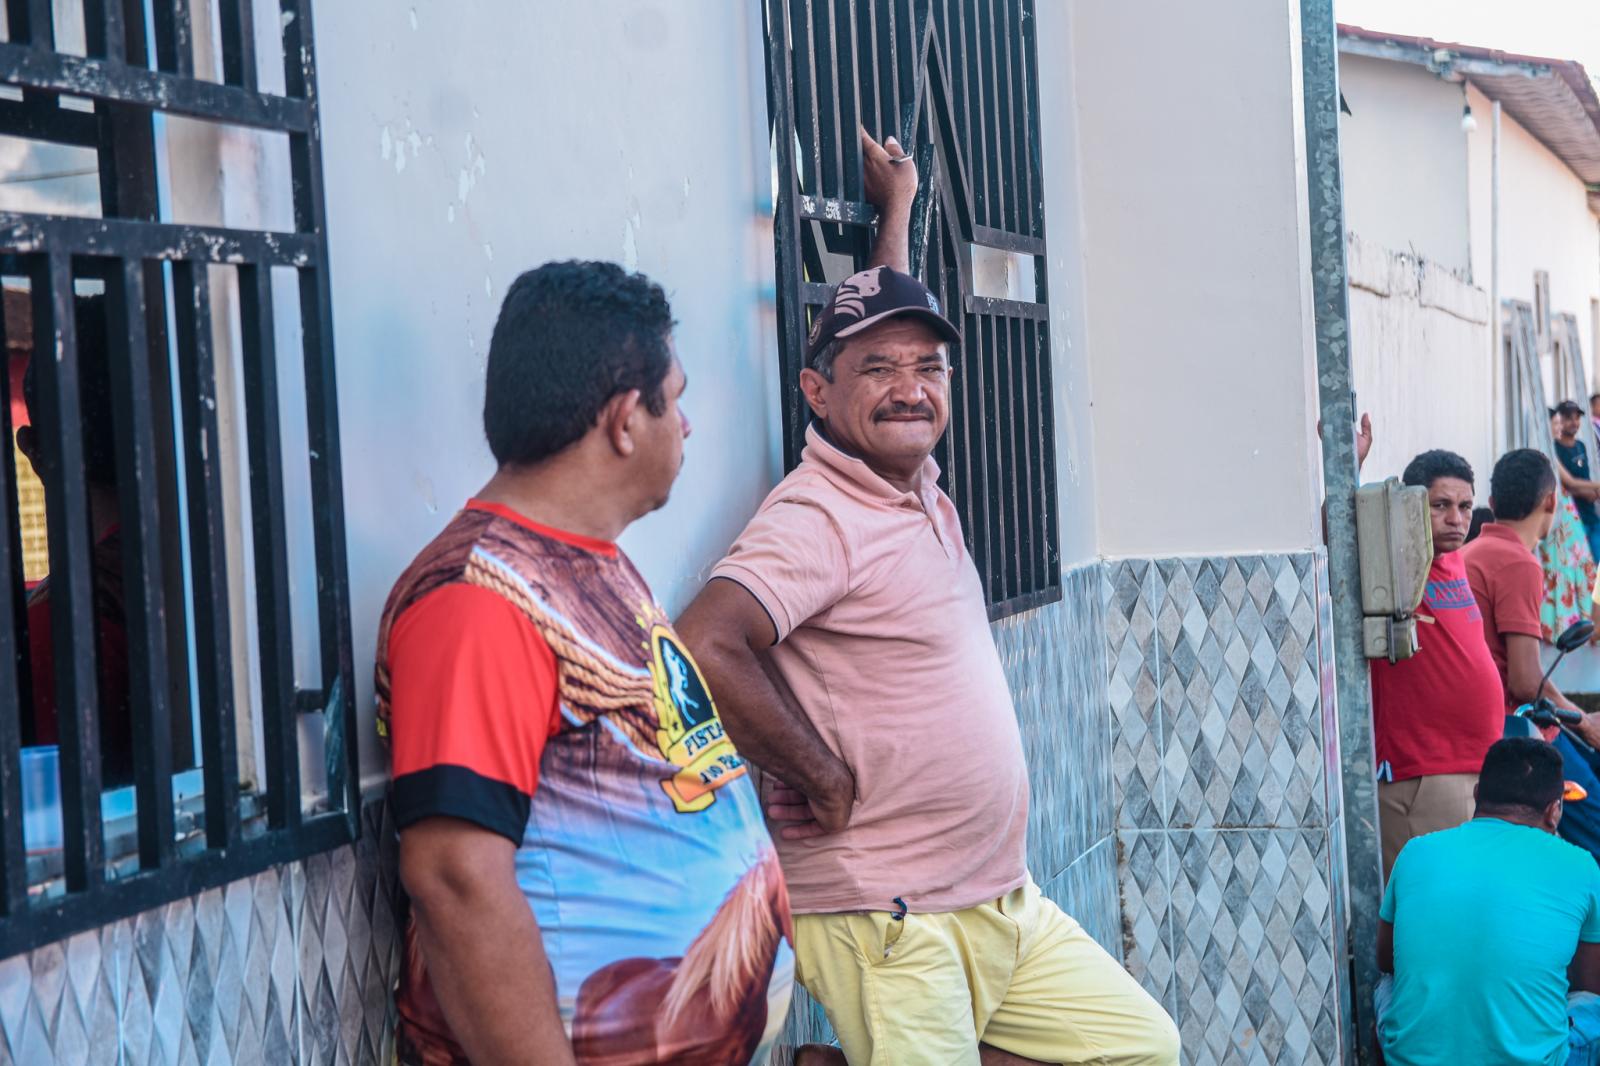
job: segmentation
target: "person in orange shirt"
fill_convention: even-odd
[[[1540,605],[1544,596],[1544,576],[1534,550],[1551,529],[1559,503],[1556,474],[1546,454],[1536,449],[1516,449],[1499,458],[1491,477],[1490,502],[1496,520],[1483,526],[1479,537],[1463,550],[1468,579],[1483,616],[1484,635],[1502,679],[1507,711],[1542,695],[1561,707],[1579,711],[1552,680],[1540,684],[1542,675]],[[1589,714],[1570,730],[1551,728],[1545,734],[1561,754],[1567,778],[1585,788],[1592,797],[1600,796],[1600,760],[1593,751],[1600,743],[1600,715]],[[1562,821],[1561,836],[1600,857],[1600,812],[1594,799],[1572,805],[1570,817]]]

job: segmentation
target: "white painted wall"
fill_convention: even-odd
[[[1552,311],[1575,314],[1590,367],[1595,366],[1596,340],[1590,301],[1600,299],[1600,227],[1588,207],[1583,182],[1557,157],[1508,114],[1502,114],[1500,295],[1503,299],[1533,300],[1533,272],[1543,269],[1550,273]],[[1468,99],[1480,119],[1477,131],[1469,137],[1472,254],[1476,280],[1487,289],[1490,257],[1491,119],[1492,102],[1469,86]]]
[[[674,302],[677,346],[691,381],[686,406],[696,428],[671,503],[630,530],[622,541],[670,612],[680,609],[782,471],[761,21],[758,8],[731,0],[622,0],[598,6],[556,2],[455,5],[433,0],[380,17],[339,4],[318,10],[318,40],[353,615],[364,775],[382,774],[385,759],[372,734],[369,670],[382,601],[399,572],[493,470],[480,422],[484,361],[500,297],[517,273],[552,258],[581,257],[620,260],[663,282]],[[1075,109],[1068,63],[1040,64],[1063,559],[1067,566],[1096,554],[1094,489]],[[1064,8],[1046,4],[1040,16],[1040,55],[1070,56],[1070,26]],[[471,57],[471,62],[439,66],[439,56]]]
[[[1225,5],[1183,5],[1154,0],[1097,0],[1073,5],[1073,74],[1078,106],[1086,274],[1098,540],[1102,554],[1113,556],[1301,550],[1319,543],[1320,468],[1314,443],[1316,407],[1297,3],[1292,0],[1247,0]]]
[[[1469,272],[1467,135],[1460,129],[1464,102],[1462,86],[1445,82],[1419,65],[1341,54],[1340,87],[1352,113],[1341,117],[1340,129],[1347,228],[1384,248],[1414,253],[1465,275]],[[1475,109],[1475,116],[1483,123],[1488,111]]]
[[[1490,414],[1494,400],[1494,370],[1491,362],[1488,295],[1435,263],[1390,250],[1352,234],[1348,257],[1352,373],[1358,409],[1371,414],[1375,428],[1373,449],[1362,471],[1364,482],[1400,475],[1413,456],[1431,448],[1445,448],[1464,456],[1475,470],[1479,501],[1487,502],[1489,477],[1497,451]]]
[[[581,257],[622,260],[662,282],[674,302],[677,347],[691,382],[685,406],[696,427],[670,507],[630,530],[623,542],[669,610],[679,609],[778,475],[775,332],[770,320],[772,273],[760,10],[737,0],[463,4],[421,0],[377,11],[359,3],[321,5],[317,29],[350,569],[364,773],[381,774],[384,761],[370,727],[370,670],[378,616],[392,580],[493,470],[480,427],[484,361],[499,299],[517,273],[552,258]]]
[[[1080,171],[1080,127],[1074,77],[1075,5],[1046,3],[1037,6],[1040,114],[1048,260],[1058,483],[1058,515],[1063,563],[1067,565],[1093,558],[1097,552],[1095,518],[1096,478],[1088,355],[1088,297],[1084,257],[1082,177]]]

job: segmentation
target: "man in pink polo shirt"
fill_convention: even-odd
[[[1041,896],[1025,865],[1027,771],[1009,689],[991,637],[982,586],[931,454],[947,425],[951,343],[960,339],[931,292],[907,274],[903,241],[880,240],[877,263],[841,283],[815,322],[800,383],[814,416],[801,462],[768,497],[677,626],[704,670],[730,735],[745,756],[766,772],[767,801],[795,917],[796,976],[825,1009],[850,1064],[1177,1063],[1178,1033],[1162,1009],[1078,924]],[[911,201],[905,194],[883,206],[888,225],[900,225]],[[839,1051],[808,1047],[796,1063],[838,1062]]]

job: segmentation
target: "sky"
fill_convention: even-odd
[[[1582,62],[1592,79],[1600,76],[1600,3],[1592,0],[1377,0],[1334,0],[1337,20],[1374,30],[1497,49],[1518,53]]]

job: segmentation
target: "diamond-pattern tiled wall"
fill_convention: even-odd
[[[1335,946],[1342,943],[1343,869],[1337,835],[1337,732],[1332,718],[1329,607],[1321,555],[1311,554],[1117,561],[1106,563],[1102,583],[1116,806],[1117,858],[1127,965],[1178,1021],[1187,1063],[1321,1064],[1339,1061]]]
[[[1068,570],[1063,577],[1063,600],[1038,610],[1006,618],[992,627],[1010,687],[1023,739],[1030,784],[1028,864],[1035,880],[1043,888],[1112,833],[1114,801],[1110,752],[1112,734],[1105,691],[1106,679],[1100,635],[1104,627],[1098,564]]]
[[[0,962],[0,1066],[109,1066],[276,1066],[294,1063],[361,1064],[387,1062],[392,1038],[392,985],[398,966],[394,832],[384,802],[374,802],[363,811],[363,836],[355,845],[274,869]]]
[[[257,875],[0,963],[0,1066],[37,1063],[213,1066],[388,1062],[394,1010],[390,994],[398,965],[394,831],[381,802],[367,806],[363,836],[357,845]],[[996,623],[994,634],[1013,692],[1031,775],[1029,864],[1039,886],[1114,954],[1122,951],[1113,826],[1111,727],[1105,684],[1100,564],[1068,570],[1061,602]],[[787,1046],[829,1038],[823,1013],[799,991],[776,1063],[788,1063]]]

